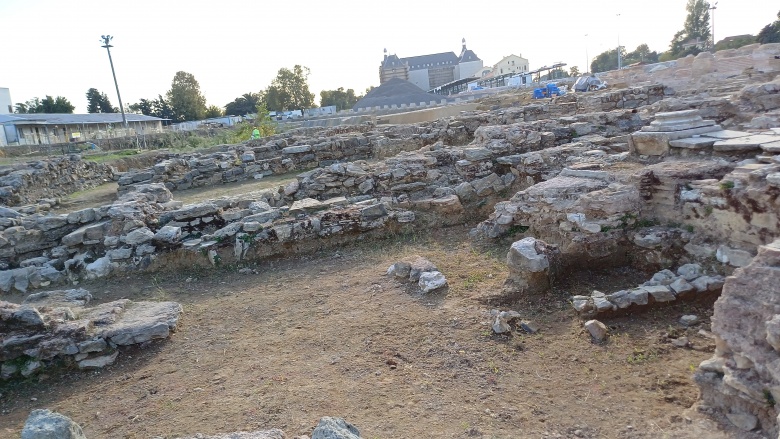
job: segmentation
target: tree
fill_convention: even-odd
[[[618,65],[618,55],[617,48],[615,48],[601,53],[595,57],[591,64],[590,69],[591,73],[597,73],[617,69]],[[621,58],[625,59],[625,50],[621,45]]]
[[[256,112],[257,105],[263,100],[263,92],[257,93],[248,92],[237,98],[232,102],[225,105],[225,114],[230,115],[241,116]]]
[[[336,106],[338,111],[347,109],[351,109],[360,98],[361,97],[356,96],[353,89],[349,89],[344,91],[343,87],[340,87],[336,90],[324,90],[320,92],[320,107],[332,106]]]
[[[87,91],[86,95],[88,102],[88,108],[87,106],[88,113],[114,113],[118,112],[118,109],[112,106],[106,94],[99,92],[96,88],[91,88]]]
[[[776,43],[780,43],[780,11],[777,15],[778,20],[774,21],[774,22],[765,26],[759,33],[756,38],[756,42],[761,44]]]
[[[654,63],[658,62],[659,54],[655,51],[650,51],[649,46],[643,43],[638,46],[634,51],[630,52],[625,55],[625,60],[624,64],[632,64],[637,62],[648,63]]]
[[[576,77],[580,76],[580,72],[578,66],[573,66],[570,68],[569,75],[571,77]]]
[[[295,65],[292,71],[286,68],[281,68],[277,75],[265,92],[265,102],[268,108],[277,111],[286,111],[292,109],[298,109],[302,110],[314,107],[314,94],[310,92],[307,80],[310,73],[310,69],[299,65]]]
[[[129,109],[131,112],[138,113],[149,116],[153,115],[153,101],[145,99],[141,99],[138,103],[129,105]]]
[[[161,118],[166,119],[175,120],[175,112],[173,108],[170,104],[162,95],[158,95],[159,97],[151,102],[152,106],[152,116]]]
[[[199,83],[192,74],[182,71],[178,71],[175,75],[172,81],[171,89],[166,93],[167,102],[173,110],[173,115],[172,120],[179,122],[203,119],[206,112],[206,99],[201,93]]]
[[[207,107],[205,114],[205,118],[214,118],[223,116],[223,112],[221,108],[214,105],[210,105],[212,106]]]
[[[714,47],[715,51],[730,49],[736,49],[757,42],[755,36],[751,35],[740,35],[742,36],[730,37],[722,40],[716,43]]]
[[[59,96],[55,98],[47,94],[43,100],[36,97],[27,101],[22,104],[16,104],[15,109],[15,113],[62,113],[71,114],[75,108],[65,97]]]
[[[711,39],[709,3],[703,0],[688,0],[686,7],[688,13],[685,20],[683,30],[677,32],[672,39],[670,46],[671,55],[677,58],[691,54],[695,55],[701,52],[703,47],[712,47]]]

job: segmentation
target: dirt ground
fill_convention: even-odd
[[[278,187],[293,181],[299,172],[270,176],[259,180],[250,180],[232,183],[228,183],[199,188],[176,191],[175,200],[184,202],[186,204],[202,202],[225,196],[235,196],[249,192]],[[81,191],[62,198],[59,205],[51,210],[55,213],[66,213],[91,207],[98,207],[113,203],[117,198],[117,182],[109,182],[88,190]]]
[[[467,238],[468,227],[460,226],[421,235],[358,243],[309,255],[263,262],[254,267],[259,274],[241,275],[233,267],[127,276],[83,284],[101,302],[127,297],[136,300],[171,300],[183,303],[185,312],[172,339],[122,351],[116,363],[101,371],[85,372],[55,368],[28,381],[0,384],[0,437],[17,437],[31,409],[49,407],[79,422],[88,438],[149,438],[279,428],[290,436],[309,434],[321,416],[340,416],[355,424],[365,438],[490,438],[569,437],[591,438],[734,437],[689,408],[699,393],[691,378],[693,367],[711,355],[712,341],[696,333],[709,325],[711,302],[679,304],[648,312],[605,320],[612,333],[608,343],[593,344],[565,300],[572,294],[614,290],[641,282],[648,275],[631,270],[568,273],[549,295],[515,297],[499,307],[517,310],[542,328],[536,335],[494,336],[490,330],[488,313],[500,296],[507,273],[504,262],[509,240],[480,247]],[[417,253],[435,262],[450,281],[447,291],[424,297],[384,275],[388,265]],[[673,348],[665,334],[687,332],[693,348]],[[699,314],[704,324],[687,330],[677,324],[680,315]],[[22,296],[3,299],[18,302]]]

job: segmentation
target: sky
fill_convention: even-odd
[[[584,70],[587,60],[620,44],[630,51],[643,42],[659,53],[667,49],[674,33],[683,28],[686,0],[619,0],[542,2],[522,0],[481,2],[404,0],[377,1],[363,0],[306,0],[230,2],[161,0],[103,1],[81,0],[0,0],[0,27],[5,42],[0,46],[0,87],[9,88],[14,104],[45,95],[64,96],[76,106],[75,113],[86,113],[86,91],[93,87],[106,94],[115,106],[119,106],[106,50],[102,48],[101,35],[113,35],[111,52],[123,103],[127,105],[166,93],[176,72],[182,70],[194,75],[208,104],[222,107],[244,93],[265,90],[281,68],[299,64],[310,68],[309,86],[318,101],[320,90],[353,89],[360,95],[367,87],[379,85],[378,69],[385,49],[402,57],[461,50],[461,38],[488,66],[513,53],[528,58],[531,70],[560,61]],[[780,4],[770,0],[719,0],[715,12],[715,38],[759,32],[762,27],[775,20]]]

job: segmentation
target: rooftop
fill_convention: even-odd
[[[122,117],[121,113],[105,113],[83,114],[60,114],[32,113],[30,114],[0,114],[0,124],[34,124],[45,125],[68,124],[99,124],[122,123]],[[161,121],[167,119],[137,114],[126,114],[127,122],[134,122]]]

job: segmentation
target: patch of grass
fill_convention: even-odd
[[[506,235],[514,235],[520,233],[525,233],[529,228],[529,226],[526,226],[515,224],[511,226],[510,226],[506,233],[508,234]]]
[[[720,184],[720,189],[726,191],[733,189],[735,187],[735,183],[733,181],[725,180],[727,181],[722,181]]]
[[[710,205],[706,205],[704,208],[704,215],[705,217],[710,216],[713,212],[714,208]]]
[[[627,363],[634,365],[638,365],[657,358],[657,353],[654,351],[647,351],[639,349],[634,349],[633,353],[627,357]]]
[[[102,163],[112,161],[124,157],[136,155],[140,153],[138,150],[132,149],[128,149],[107,154],[87,155],[82,157],[84,160],[93,162],[98,163]]]

